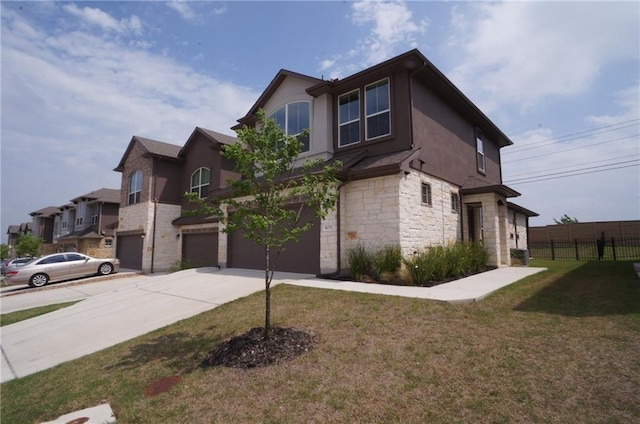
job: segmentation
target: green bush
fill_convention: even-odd
[[[372,260],[373,269],[378,278],[384,279],[388,279],[389,276],[394,276],[400,268],[402,263],[402,253],[399,245],[390,245],[382,248],[374,253]]]
[[[347,249],[347,258],[350,274],[356,280],[361,280],[363,276],[371,274],[373,256],[370,250],[361,244],[359,244],[353,248]]]
[[[423,250],[419,251],[407,258],[404,258],[403,261],[411,277],[412,283],[419,286],[424,286],[436,281],[442,281],[449,278],[457,278],[481,271],[486,267],[489,257],[488,253],[482,245],[475,243],[463,242],[444,246],[436,246]]]

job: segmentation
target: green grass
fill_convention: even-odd
[[[46,421],[71,411],[110,402],[119,423],[425,423],[605,423],[640,422],[640,342],[640,282],[630,262],[534,262],[533,266],[547,266],[549,270],[514,284],[473,305],[453,305],[425,300],[315,289],[282,285],[273,288],[273,323],[314,332],[318,342],[313,350],[286,364],[251,370],[196,367],[206,354],[224,339],[261,325],[265,298],[261,292],[89,356],[2,385],[1,422],[21,424]],[[145,399],[143,389],[158,378],[180,374],[184,380],[168,393]]]
[[[0,315],[0,326],[4,326],[32,318],[37,316],[46,314],[54,311],[60,309],[70,306],[78,302],[76,301],[72,302],[69,302],[51,305],[28,309]]]

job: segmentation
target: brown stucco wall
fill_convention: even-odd
[[[485,185],[501,184],[500,156],[497,144],[489,139],[485,132],[484,150],[485,154],[486,170],[485,175],[477,170],[475,128],[479,123],[470,122],[465,119],[419,81],[415,80],[412,85],[412,95],[413,103],[412,107],[413,139],[415,147],[422,147],[420,158],[423,162],[421,170],[437,177],[451,182],[462,187],[469,177],[473,177]]]

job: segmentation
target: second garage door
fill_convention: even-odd
[[[289,243],[276,264],[276,270],[281,271],[320,274],[320,220],[314,217],[312,210],[304,210],[304,219],[310,220],[313,224],[310,230],[302,234],[298,243]],[[257,245],[252,241],[244,237],[242,231],[238,230],[228,235],[228,266],[235,268],[264,269],[265,260],[263,247]]]
[[[183,247],[182,254],[183,260],[188,261],[190,265],[198,267],[211,266],[218,266],[218,232],[207,232],[203,233],[183,234]]]

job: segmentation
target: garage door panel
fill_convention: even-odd
[[[141,235],[128,235],[126,236],[117,236],[116,256],[120,261],[120,267],[126,269],[142,270],[143,239]]]
[[[218,232],[210,232],[206,233],[183,234],[183,247],[182,256],[183,260],[187,261],[194,266],[218,266]]]
[[[320,220],[315,217],[312,210],[306,209],[303,213],[303,222],[313,222],[312,226],[308,231],[303,233],[297,243],[291,242],[287,243],[284,250],[276,264],[276,270],[281,271],[320,274]],[[237,268],[264,269],[265,264],[264,253],[264,248],[255,244],[252,240],[245,238],[242,230],[238,230],[228,235],[228,266]]]

